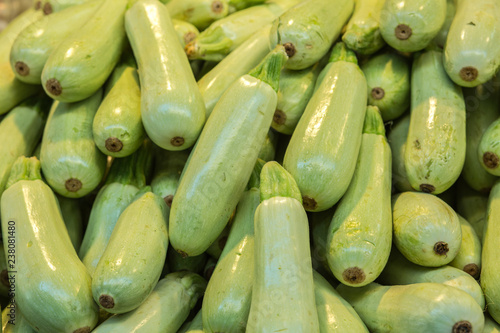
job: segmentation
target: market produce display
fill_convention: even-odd
[[[500,79],[500,0],[37,0],[0,30],[0,305],[3,332],[80,333],[239,333],[247,332],[346,333],[500,333]]]

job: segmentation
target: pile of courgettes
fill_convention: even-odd
[[[0,170],[0,300],[3,332],[82,333],[124,332],[167,333],[297,332],[500,333],[500,82],[496,76],[500,66],[500,1],[492,0],[38,0],[0,32]]]

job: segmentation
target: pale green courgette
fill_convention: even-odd
[[[418,192],[404,192],[393,197],[392,201],[393,217],[393,240],[395,245],[398,249],[407,259],[416,264],[428,267],[438,267],[450,263],[457,254],[460,248],[462,236],[460,223],[457,215],[449,205],[434,195]]]
[[[67,197],[78,198],[88,194],[98,186],[104,175],[106,168],[106,156],[99,151],[94,142],[92,132],[92,123],[102,98],[102,91],[100,90],[89,98],[78,103],[70,103],[56,102],[52,106],[43,135],[40,159],[44,176],[48,184],[58,193]]]
[[[190,323],[185,332],[186,333],[204,333],[204,330],[202,316],[202,310],[200,310],[193,319]]]
[[[15,282],[15,296],[16,304],[27,320],[37,331],[50,333],[67,332],[89,333],[97,323],[98,309],[92,298],[91,285],[91,278],[82,262],[78,258],[67,231],[55,196],[50,187],[41,180],[40,163],[35,157],[30,158],[20,157],[13,166],[7,185],[7,189],[1,197],[1,209],[2,233],[6,249],[6,257],[10,272],[8,277]]]
[[[151,333],[155,332],[170,333],[176,333],[188,316],[191,310],[196,304],[198,300],[203,294],[206,287],[206,281],[200,276],[196,274],[188,272],[178,272],[169,274],[164,279],[160,280],[153,291],[141,306],[134,310],[124,314],[116,315],[107,320],[95,329],[93,333]]]
[[[462,240],[460,249],[453,261],[449,265],[462,270],[478,280],[481,264],[481,242],[474,229],[466,219],[459,215],[458,215],[461,226],[462,234]]]
[[[348,47],[361,54],[373,54],[384,46],[385,43],[380,32],[380,16],[385,0],[357,0],[355,3],[354,11],[352,16],[346,26],[342,39]]]
[[[139,0],[127,12],[125,18],[125,28],[136,59],[138,64],[141,87],[141,117],[146,132],[153,142],[164,149],[173,150],[183,150],[192,146],[198,137],[205,122],[205,108],[202,97],[198,89],[188,61],[179,42],[167,9],[162,4],[155,0]]]
[[[191,23],[199,29],[203,30],[209,26],[213,22],[223,18],[228,15],[229,7],[227,0],[171,0],[166,6],[170,15],[173,19],[177,19]]]
[[[226,244],[208,284],[204,297],[202,309],[203,315],[203,328],[205,332],[245,332],[252,298],[252,289],[254,278],[254,218],[255,212],[260,202],[260,191],[256,188],[252,188],[244,193],[238,205],[232,227]]]
[[[45,15],[49,15],[63,10],[69,7],[80,5],[86,2],[89,2],[89,0],[35,0],[35,8],[42,10]]]
[[[382,118],[377,107],[368,106],[365,119],[361,147],[354,175],[347,191],[341,200],[336,210],[328,230],[327,249],[326,255],[330,268],[335,276],[341,283],[352,286],[362,286],[374,281],[382,271],[390,254],[392,239],[391,182],[391,151],[385,137],[385,130]]]
[[[308,0],[301,2],[283,14],[277,19],[274,22],[269,35],[270,46],[273,47],[280,44],[284,46],[290,59],[285,65],[285,69],[300,70],[311,66],[320,60],[328,51],[333,43],[339,36],[344,25],[348,20],[352,13],[354,8],[354,0]]]
[[[404,162],[406,142],[411,117],[409,113],[400,118],[391,129],[388,136],[388,141],[391,147],[392,155],[392,174],[393,184],[396,190],[400,192],[413,191],[413,189],[408,179]]]
[[[200,32],[199,31],[195,26],[188,22],[176,19],[172,19],[172,22],[175,30],[183,47],[189,43],[193,40],[198,36]]]
[[[336,289],[353,307],[371,332],[385,333],[394,332],[417,333],[425,332],[430,333],[442,333],[447,332],[457,333],[467,332],[465,333],[482,332],[484,324],[484,318],[482,310],[473,297],[461,290],[446,285],[434,283],[420,283],[401,286],[383,286],[374,283],[360,288],[348,287],[342,284]]]
[[[74,248],[78,252],[80,248],[82,241],[84,230],[83,222],[82,218],[82,214],[79,203],[77,199],[72,199],[68,198],[58,195],[56,195],[63,219],[70,238]]]
[[[500,149],[498,148],[500,141],[500,118],[498,118],[489,125],[484,132],[477,148],[477,158],[484,170],[485,170],[496,178],[500,175]],[[495,107],[498,111],[498,103],[495,103]]]
[[[286,150],[283,165],[294,177],[302,194],[305,209],[309,211],[321,211],[332,207],[346,192],[353,175],[361,143],[363,124],[365,118],[366,108],[367,85],[364,75],[358,66],[355,54],[342,43],[337,43],[333,49],[329,64],[325,67],[320,75],[323,79],[318,78],[317,86],[293,134]]]
[[[170,216],[169,235],[172,246],[179,252],[192,256],[201,254],[215,241],[226,225],[249,179],[260,149],[270,126],[276,105],[280,71],[287,57],[283,47],[277,47],[249,74],[243,76],[231,85],[218,102],[207,122],[181,178],[178,189],[173,201]],[[193,202],[198,203],[194,207]],[[237,113],[232,111],[238,109]]]
[[[44,66],[41,78],[43,87],[49,96],[61,102],[74,102],[81,101],[95,94],[103,85],[120,59],[126,40],[125,31],[123,23],[128,0],[103,0],[91,17],[84,25],[74,31],[57,46],[51,53]]]
[[[278,138],[278,134],[276,133],[271,129],[270,129],[267,134],[264,142],[259,152],[258,157],[260,159],[267,162],[268,161],[274,160],[276,153],[276,149]]]
[[[485,314],[485,323],[483,333],[500,333],[500,325],[496,322],[487,314]]]
[[[37,332],[30,325],[24,317],[20,311],[15,305],[15,302],[11,301],[7,306],[2,312],[2,333],[33,333]]]
[[[428,51],[421,54],[414,60],[411,81],[411,118],[405,153],[405,166],[409,182],[415,190],[436,194],[443,192],[449,188],[458,178],[463,168],[466,150],[466,116],[464,100],[461,88],[451,81],[444,70],[442,62],[442,53],[437,51]]]
[[[445,21],[438,33],[432,42],[433,43],[437,45],[440,49],[444,49],[449,31],[456,12],[456,0],[446,0],[446,14]]]

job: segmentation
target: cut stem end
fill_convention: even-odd
[[[69,179],[65,182],[65,188],[70,192],[76,192],[82,188],[82,183],[80,180],[73,178]]]
[[[406,40],[411,37],[412,33],[412,30],[408,25],[404,24],[399,24],[395,29],[395,36],[400,40]]]
[[[478,76],[478,71],[475,67],[469,66],[465,67],[464,67],[460,70],[459,75],[461,79],[467,82],[471,82],[475,80]]]
[[[365,281],[366,277],[364,271],[358,267],[352,267],[347,269],[343,272],[342,276],[344,280],[345,281],[350,284],[359,284]]]
[[[108,309],[112,309],[114,306],[115,305],[113,297],[104,294],[99,296],[99,303],[103,308]]]
[[[47,81],[45,86],[47,91],[52,95],[57,96],[61,95],[63,89],[60,83],[57,79],[53,78],[52,78],[48,80]]]
[[[374,100],[380,100],[385,96],[385,92],[383,88],[380,87],[376,87],[372,89],[371,94],[371,95]]]
[[[123,147],[123,143],[118,138],[114,137],[109,137],[111,138],[106,139],[105,143],[105,147],[108,151],[113,152],[117,152],[121,151]]]
[[[441,255],[439,256],[446,255],[449,251],[449,247],[447,243],[442,241],[436,242],[433,249],[436,254]]]
[[[15,65],[16,72],[21,76],[26,76],[30,74],[30,69],[28,65],[21,61],[17,61]]]
[[[500,162],[499,156],[494,153],[490,152],[487,152],[483,154],[483,161],[486,167],[490,168],[488,169],[493,169],[497,168]]]
[[[473,332],[473,328],[471,323],[468,321],[459,321],[453,326],[453,330],[452,333],[471,333]]]

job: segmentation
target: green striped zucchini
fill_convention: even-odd
[[[172,246],[178,251],[190,256],[200,255],[213,243],[225,227],[247,184],[260,149],[270,126],[277,101],[277,92],[281,68],[287,57],[283,47],[277,47],[248,75],[243,76],[229,87],[217,104],[207,122],[184,170],[173,202],[170,216],[169,235]],[[233,113],[236,108],[239,113]],[[191,203],[196,202],[196,207]]]
[[[135,3],[127,12],[125,18],[125,28],[136,59],[138,64],[141,87],[141,117],[146,132],[153,142],[165,150],[183,150],[192,146],[198,137],[205,122],[205,109],[202,97],[198,89],[188,61],[179,42],[167,9],[162,4],[155,0],[142,0]]]
[[[391,182],[391,151],[385,137],[385,130],[382,118],[377,107],[368,106],[364,125],[362,143],[354,175],[347,191],[341,200],[336,210],[328,230],[327,249],[326,256],[331,270],[336,278],[342,283],[352,286],[362,286],[374,281],[382,271],[390,254],[392,239]]]
[[[56,102],[52,106],[43,135],[40,159],[44,176],[48,184],[58,193],[67,197],[78,198],[88,194],[98,186],[106,171],[106,156],[99,151],[94,142],[92,132],[92,122],[102,98],[102,91],[100,90],[89,98],[78,103],[70,103]]]
[[[63,102],[74,102],[81,101],[95,94],[104,84],[119,60],[126,41],[123,23],[128,0],[103,0],[101,4],[86,23],[63,40],[51,53],[44,66],[41,78],[42,84],[47,94],[54,99]]]
[[[98,309],[92,298],[91,285],[91,278],[85,267],[79,259],[69,237],[55,196],[51,189],[41,180],[40,163],[35,157],[31,158],[20,157],[13,166],[7,185],[7,190],[2,194],[1,207],[2,233],[7,246],[6,258],[10,268],[9,279],[15,280],[15,296],[16,304],[31,326],[39,332],[55,333],[60,332],[90,332],[97,322],[98,316]]]
[[[337,43],[334,48],[329,63],[322,72],[323,80],[318,79],[316,90],[309,102],[293,134],[286,150],[283,164],[296,180],[302,194],[305,209],[309,211],[321,211],[332,207],[346,192],[353,175],[361,143],[363,124],[365,118],[367,86],[365,78],[358,66],[356,57],[352,51],[346,48],[343,43]]]

